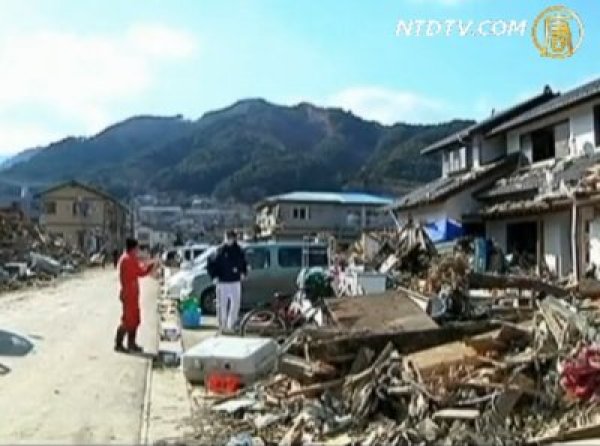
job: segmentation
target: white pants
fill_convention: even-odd
[[[239,315],[241,299],[241,282],[232,282],[230,283],[217,283],[217,311],[219,327],[221,330],[225,329],[232,330],[237,322]]]

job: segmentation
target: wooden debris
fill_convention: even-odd
[[[538,437],[533,437],[528,440],[526,444],[531,446],[538,445],[550,444],[558,442],[574,441],[590,439],[596,439],[600,438],[600,422],[597,423],[567,430],[560,430],[558,433],[546,436]]]
[[[468,277],[469,289],[507,289],[509,288],[533,290],[557,297],[563,297],[569,294],[564,288],[553,285],[542,280],[536,277],[528,276],[500,275],[480,273],[471,272]]]
[[[446,369],[458,364],[473,364],[478,362],[478,354],[477,350],[463,342],[453,342],[455,343],[446,344],[417,352],[408,355],[408,359],[417,367],[422,374],[427,374],[439,369]]]
[[[278,372],[304,383],[317,381],[315,380],[329,379],[335,376],[337,372],[336,368],[322,361],[314,361],[310,362],[300,357],[288,354],[284,354],[280,359],[278,367]]]
[[[440,410],[434,413],[432,417],[435,420],[442,419],[465,420],[474,420],[480,417],[480,411],[476,409],[469,409],[451,408]]]
[[[318,395],[324,391],[333,388],[337,387],[341,387],[344,383],[344,378],[319,383],[300,388],[296,390],[293,390],[287,393],[287,397],[291,398],[299,396],[313,396]]]
[[[301,413],[295,418],[293,423],[284,436],[279,444],[281,446],[302,446],[302,430],[305,423],[305,417],[303,413]]]

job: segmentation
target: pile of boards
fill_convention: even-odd
[[[196,413],[199,428],[197,440],[204,443],[238,445],[280,444],[371,445],[385,444],[402,445],[505,445],[548,444],[556,441],[600,437],[600,409],[597,404],[600,392],[600,316],[596,306],[567,296],[560,298],[550,296],[536,302],[536,310],[528,320],[517,323],[502,322],[493,326],[488,323],[466,330],[432,325],[422,330],[412,329],[406,332],[398,325],[379,332],[366,326],[352,332],[340,329],[304,329],[294,332],[281,347],[278,367],[270,377],[234,395],[203,398]]]

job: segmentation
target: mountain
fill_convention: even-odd
[[[275,105],[260,99],[250,99],[237,102],[229,107],[208,113],[195,121],[184,120],[181,116],[169,117],[137,116],[116,124],[89,138],[70,137],[41,149],[28,159],[13,165],[1,173],[12,179],[54,182],[74,178],[95,183],[121,196],[131,192],[158,191],[191,194],[212,194],[218,197],[251,202],[268,195],[294,190],[324,190],[357,189],[379,192],[401,193],[413,186],[439,176],[439,159],[435,157],[420,157],[419,152],[424,146],[466,126],[472,122],[459,120],[433,125],[400,124],[388,126],[362,119],[348,112],[334,108],[322,108],[306,103],[290,107]]]
[[[8,169],[13,166],[22,162],[28,161],[30,159],[44,148],[36,147],[38,148],[33,148],[24,150],[20,152],[16,155],[11,157],[6,157],[2,158],[0,155],[0,170]]]

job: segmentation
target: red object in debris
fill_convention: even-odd
[[[563,363],[563,368],[560,381],[562,387],[568,392],[580,399],[587,400],[595,396],[600,396],[600,345],[582,347],[572,358],[566,359]]]
[[[236,393],[242,386],[241,376],[231,373],[214,372],[208,375],[206,381],[206,387],[208,391],[219,394],[224,394],[228,395]]]

